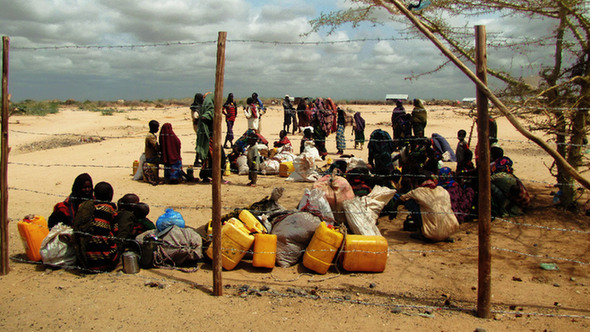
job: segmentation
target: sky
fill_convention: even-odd
[[[382,25],[362,24],[356,28],[346,25],[327,35],[327,30],[304,35],[312,30],[309,21],[322,13],[352,7],[351,3],[343,0],[43,0],[0,0],[0,35],[10,37],[9,89],[13,102],[25,99],[126,100],[149,100],[193,97],[195,92],[214,91],[218,31],[227,31],[224,95],[232,91],[237,98],[245,98],[255,91],[263,98],[279,98],[287,94],[291,96],[329,97],[340,100],[383,100],[386,94],[407,94],[412,98],[460,99],[475,96],[475,86],[457,69],[452,65],[434,74],[409,81],[407,77],[435,69],[446,60],[431,42],[419,39],[401,40],[405,26],[392,22]],[[470,18],[454,17],[448,20],[471,31],[474,24],[486,24],[488,33],[505,36],[548,35],[553,28],[550,22],[532,22],[527,20],[490,15],[485,17]],[[489,65],[526,76],[540,62],[547,61],[551,50],[539,50],[521,59],[505,50],[489,54]],[[329,42],[371,39],[374,41]],[[386,20],[388,13],[380,13]]]

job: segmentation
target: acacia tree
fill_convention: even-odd
[[[521,117],[531,108],[544,115],[542,122],[526,116],[531,130],[540,130],[550,134],[558,152],[569,164],[555,163],[550,168],[562,191],[561,204],[567,208],[575,206],[575,185],[571,170],[586,172],[589,166],[584,164],[583,155],[588,128],[588,111],[590,107],[590,21],[588,16],[590,5],[587,0],[489,0],[485,1],[463,0],[432,0],[432,5],[413,13],[429,31],[446,44],[456,57],[466,63],[475,64],[473,43],[464,30],[448,24],[448,17],[473,17],[493,13],[503,18],[509,18],[552,21],[554,29],[550,35],[537,38],[524,38],[488,45],[492,48],[508,48],[515,54],[525,56],[541,47],[552,49],[553,61],[541,64],[538,72],[539,84],[527,84],[524,77],[518,76],[502,68],[488,67],[488,74],[505,84],[497,93],[506,105],[510,105],[512,113]],[[410,32],[419,33],[400,13],[392,10],[395,0],[351,0],[356,7],[345,10],[322,14],[311,22],[314,31],[327,26],[333,31],[342,24],[351,23],[356,26],[361,22],[368,21],[376,24],[383,23],[383,9],[392,14],[387,19],[408,24]],[[450,63],[445,61],[430,73],[434,73]]]

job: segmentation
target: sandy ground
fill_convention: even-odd
[[[588,217],[558,210],[551,205],[550,184],[554,182],[547,168],[551,160],[545,153],[516,133],[504,119],[499,119],[499,137],[507,155],[513,159],[516,174],[523,180],[533,195],[532,206],[525,216],[493,221],[492,228],[493,261],[492,266],[493,319],[480,319],[474,315],[477,299],[477,223],[463,223],[454,243],[425,244],[412,239],[402,229],[403,215],[391,221],[386,217],[379,219],[379,228],[388,241],[391,252],[384,273],[340,273],[333,268],[325,276],[315,275],[301,265],[270,270],[252,268],[250,261],[243,261],[235,270],[223,272],[224,296],[211,296],[213,282],[210,264],[199,264],[199,271],[191,273],[161,269],[142,270],[136,275],[126,275],[118,269],[111,273],[87,275],[69,271],[48,269],[41,265],[11,260],[9,274],[0,278],[0,329],[5,331],[26,330],[228,330],[372,330],[376,331],[411,330],[470,331],[481,328],[491,331],[507,330],[558,331],[588,330],[590,325],[590,255]],[[211,186],[206,184],[152,185],[131,180],[132,163],[142,152],[148,120],[169,121],[181,139],[184,164],[191,164],[194,159],[194,135],[187,107],[170,107],[162,109],[128,109],[106,117],[96,112],[65,110],[43,117],[14,116],[10,118],[9,210],[10,256],[25,258],[16,223],[26,214],[50,215],[54,204],[68,196],[74,177],[87,171],[95,181],[109,181],[115,189],[115,200],[129,192],[136,193],[151,206],[150,219],[155,220],[168,207],[178,207],[189,226],[199,227],[211,217]],[[276,176],[260,176],[257,188],[246,187],[247,176],[230,175],[231,184],[221,186],[223,213],[237,207],[244,207],[269,195],[273,187],[284,186],[286,190],[280,204],[294,209],[309,183],[293,183]],[[472,122],[465,110],[436,106],[430,114],[426,134],[440,133],[455,147],[457,129],[470,130]],[[366,136],[378,127],[389,131],[390,106],[343,106],[362,113],[367,122]],[[282,124],[282,109],[272,108],[262,120],[262,132],[271,142],[277,140]],[[74,137],[68,134],[105,138],[92,143],[52,148]],[[367,150],[353,150],[351,127],[346,130],[348,152],[366,160]],[[331,135],[327,144],[331,159],[336,159],[335,135]],[[544,262],[558,263],[559,271],[543,271],[538,265]],[[235,127],[235,133],[245,132],[246,122],[241,112]],[[290,137],[298,150],[301,135]],[[475,130],[472,146],[478,141]]]

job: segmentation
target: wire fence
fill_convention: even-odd
[[[346,292],[340,296],[324,294],[317,291],[316,287],[310,288],[306,287],[280,286],[269,287],[264,285],[259,287],[244,284],[242,285],[226,285],[225,296],[242,298],[250,296],[259,297],[263,296],[271,298],[297,298],[330,303],[343,303],[351,305],[368,306],[388,309],[392,313],[430,317],[434,317],[434,312],[448,311],[470,313],[475,312],[476,307],[460,305],[468,301],[459,299],[445,300],[445,305],[438,305],[410,304],[414,302],[424,302],[424,299],[404,297],[394,294],[385,297],[385,301],[358,299],[354,298]],[[199,282],[193,280],[172,278],[162,278],[140,274],[119,274],[113,275],[109,272],[99,272],[87,270],[78,266],[71,267],[65,266],[63,269],[77,273],[108,274],[117,279],[127,282],[131,280],[140,280],[144,282],[144,286],[166,288],[171,284],[187,285],[193,288],[213,290],[212,284]],[[590,319],[589,315],[575,314],[565,314],[535,311],[513,310],[503,310],[501,305],[495,305],[490,312],[494,314],[508,315],[516,317],[536,317],[582,319]],[[297,278],[286,280],[278,278],[271,272],[272,281],[282,284],[290,284],[304,276],[309,278],[308,283],[318,283],[336,278],[349,276],[354,277],[355,273],[345,274],[340,274],[330,277],[317,278],[318,275],[307,273],[300,273]],[[20,263],[42,265],[44,263],[32,261],[16,256],[10,256],[11,260]],[[244,283],[250,283],[254,280],[244,280]],[[423,251],[428,254],[434,251]],[[192,272],[200,271],[196,269]]]
[[[382,303],[352,299],[344,297],[320,296],[316,294],[312,294],[297,292],[285,292],[275,291],[262,291],[266,295],[276,297],[298,297],[331,302],[340,302],[361,305],[383,307],[393,310],[443,310],[469,312],[474,311],[474,307],[450,306],[435,306],[398,303]],[[417,249],[388,248],[384,251],[351,250],[337,249],[308,249],[286,252],[288,254],[302,255],[307,252],[312,253],[338,252],[342,254],[355,254],[360,253],[378,255],[414,254],[463,253],[477,255],[478,246],[463,246],[455,242],[451,248],[421,250]],[[148,44],[118,45],[90,45],[86,46],[72,45],[35,47],[12,47],[18,51],[33,51],[75,49],[133,49],[138,48],[213,45],[217,41],[205,41],[201,42],[175,42]],[[589,266],[590,262],[580,259],[563,257],[519,251],[512,248],[493,246],[492,249],[496,255],[514,255],[526,257],[539,261],[556,261],[574,264],[584,267]],[[252,43],[276,45],[305,45],[312,46],[345,43],[410,40],[418,38],[408,36],[404,37],[349,40],[342,41],[302,42],[284,42],[256,40],[229,40],[230,43]],[[552,227],[528,223],[524,223],[509,219],[497,218],[493,220],[519,227],[565,233],[569,236],[583,236],[587,237],[590,231],[582,229]],[[129,169],[129,166],[90,164],[45,163],[9,162],[12,166],[41,167],[95,168]],[[583,315],[569,315],[535,312],[492,310],[493,313],[550,317],[586,319],[590,317]],[[222,251],[251,255],[266,254],[277,254],[276,251],[255,252],[251,249],[242,249],[230,247],[222,247]],[[154,204],[153,207],[166,208],[172,208],[180,210],[211,210],[211,205],[175,206]],[[46,136],[88,136],[83,134],[53,133],[45,133],[10,130],[11,133]],[[56,193],[51,193],[27,188],[9,187],[9,190],[26,192],[39,195],[62,197],[67,195]],[[123,136],[98,136],[103,139],[129,139],[144,138],[144,134]],[[11,256],[14,261],[22,263],[41,264],[16,256]],[[93,271],[87,270],[80,266],[71,266],[66,268],[88,273]],[[105,237],[110,240],[125,243],[133,240],[114,237]],[[236,206],[222,206],[222,210],[231,211],[245,208]],[[406,211],[390,210],[385,209],[381,213],[411,213]],[[124,278],[145,278],[149,280],[156,279],[139,275],[129,275]],[[555,108],[552,110],[589,110],[582,108]],[[76,231],[76,235],[93,237],[94,235],[88,233]],[[539,108],[524,107],[524,109],[551,110],[551,108],[537,107]],[[420,212],[421,215],[440,214],[445,212]],[[505,140],[511,143],[532,143],[528,141]],[[425,176],[420,174],[404,174],[404,176],[414,177]],[[384,111],[376,110],[372,113],[391,113],[391,111]],[[365,214],[369,212],[347,212],[354,214]],[[170,279],[160,279],[164,282],[176,282]],[[238,290],[236,296],[241,296],[244,292]],[[331,211],[335,214],[346,213],[342,211]],[[11,218],[12,223],[16,223],[19,219]],[[333,261],[330,265],[338,267]],[[576,145],[582,147],[587,147],[587,145]],[[200,285],[204,287],[210,287],[210,285]],[[350,143],[355,140],[345,140]],[[546,183],[552,185],[556,183]],[[567,145],[573,144],[561,143]]]

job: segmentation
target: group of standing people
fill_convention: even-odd
[[[311,136],[320,155],[323,159],[328,154],[325,143],[327,137],[332,133],[336,133],[336,144],[337,154],[343,154],[346,147],[345,129],[347,122],[345,111],[341,108],[337,106],[331,98],[317,98],[313,101],[306,97],[295,100],[297,105],[296,108],[291,102],[290,95],[285,95],[282,105],[284,111],[283,130],[287,132],[292,124],[292,133],[304,131],[304,140],[308,140]],[[355,150],[359,145],[361,149],[365,141],[364,132],[365,126],[365,122],[360,113],[357,112],[353,118],[353,134],[355,137]],[[311,129],[306,133],[304,130]]]
[[[167,183],[179,183],[183,178],[187,180],[192,180],[192,174],[185,173],[183,169],[181,154],[181,142],[175,133],[170,123],[165,123],[157,136],[160,125],[158,121],[152,120],[148,123],[149,131],[145,139],[145,146],[144,150],[146,161],[142,166],[145,179],[152,184],[156,185],[160,183],[158,172],[159,165],[164,165],[164,177]]]

